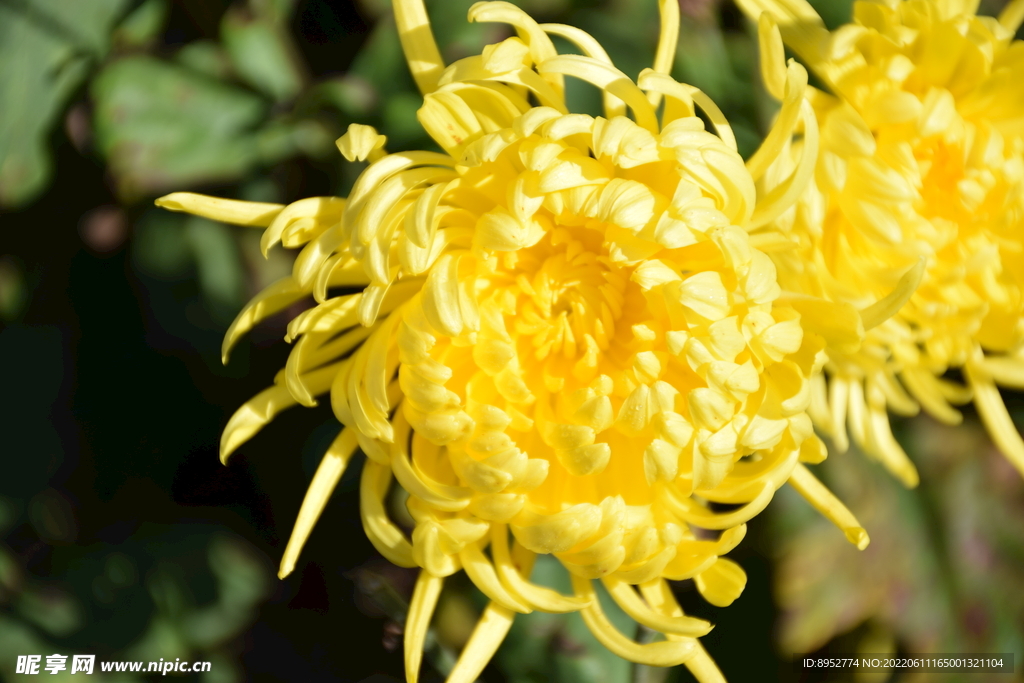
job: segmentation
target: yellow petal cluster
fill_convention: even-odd
[[[571,26],[540,24],[509,2],[481,2],[470,9],[469,20],[508,24],[516,35],[446,67],[441,61],[421,1],[395,0],[395,18],[413,75],[425,96],[418,120],[444,152],[385,152],[385,140],[368,126],[353,126],[337,145],[347,159],[370,161],[346,199],[314,197],[285,206],[236,202],[180,192],[160,200],[160,206],[265,229],[261,247],[301,247],[292,274],[263,291],[241,312],[225,338],[224,353],[260,320],[311,297],[315,303],[287,325],[293,352],[272,386],[239,408],[222,435],[223,459],[286,408],[327,396],[343,428],[315,473],[281,564],[287,575],[355,450],[365,453],[360,491],[363,526],[377,550],[397,565],[422,568],[405,626],[408,680],[417,681],[424,640],[445,577],[463,570],[490,601],[448,681],[472,683],[494,653],[517,613],[578,611],[599,641],[624,659],[655,666],[686,664],[703,683],[723,679],[697,640],[712,626],[683,614],[665,580],[691,579],[711,604],[726,606],[739,596],[747,579],[739,565],[723,557],[743,539],[746,524],[787,480],[863,549],[869,539],[854,518],[801,463],[818,463],[826,454],[806,412],[826,346],[862,324],[860,314],[811,297],[783,296],[773,262],[747,233],[787,213],[804,190],[816,163],[818,128],[805,97],[807,73],[794,62],[777,75],[788,100],[778,123],[754,158],[745,165],[723,113],[702,92],[668,77],[678,31],[678,3],[661,0],[662,28],[655,64],[634,82],[615,68],[594,38]],[[623,611],[664,638],[641,644],[614,628],[594,595],[598,579]],[[573,595],[564,595],[529,581],[537,553],[554,555],[572,574]],[[565,105],[565,76],[580,79],[603,90],[605,117],[571,112]],[[806,151],[769,191],[758,194],[755,185],[798,135]],[[387,515],[385,499],[394,483],[404,489],[414,526],[408,534]],[[584,54],[558,54],[550,37],[564,37]]]
[[[750,17],[761,20],[762,64],[769,87],[780,100],[785,97],[779,84],[782,41],[795,50],[828,87],[810,94],[821,127],[820,150],[812,184],[798,205],[767,227],[760,239],[772,241],[782,287],[864,310],[903,280],[907,290],[920,278],[919,288],[893,318],[877,308],[862,343],[828,348],[827,378],[814,379],[812,413],[818,426],[845,449],[849,435],[908,485],[916,485],[917,472],[891,433],[887,411],[910,416],[922,407],[935,418],[953,425],[963,418],[953,406],[973,400],[999,448],[1024,474],[1024,445],[1007,412],[996,385],[1024,389],[1024,87],[1024,42],[1012,40],[1024,14],[1024,1],[1012,1],[998,18],[976,16],[978,0],[893,0],[854,3],[853,22],[830,32],[805,0],[739,0]],[[795,147],[771,169],[784,176],[800,155]],[[962,371],[963,382],[944,376],[951,370]]]

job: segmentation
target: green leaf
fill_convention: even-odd
[[[267,113],[267,106],[259,97],[240,89],[150,57],[140,56],[122,59],[105,68],[92,83],[92,95],[95,102],[95,125],[98,148],[107,158],[123,194],[156,193],[207,182],[236,180],[262,161],[255,130]],[[285,154],[291,151],[277,149],[275,154]]]
[[[249,4],[256,13],[265,18],[279,24],[287,22],[292,15],[298,0],[250,0]]]
[[[237,247],[230,228],[222,224],[196,217],[188,217],[185,226],[185,238],[191,249],[195,260],[200,287],[215,316],[229,320],[236,314],[244,302],[244,275]]]
[[[116,43],[127,46],[143,46],[154,40],[162,30],[166,22],[169,10],[168,0],[146,0],[141,5],[131,12],[125,20],[115,29],[113,38]]]
[[[373,86],[360,77],[353,75],[346,75],[340,77],[324,81],[311,88],[303,97],[303,106],[307,109],[327,105],[354,119],[362,119],[368,116],[377,105],[377,95]]]
[[[81,627],[83,620],[82,610],[75,598],[55,588],[43,588],[29,587],[18,595],[16,606],[20,615],[53,636],[62,637],[69,635]]]
[[[68,98],[87,76],[92,67],[108,51],[107,34],[111,25],[126,5],[126,0],[98,0],[67,2],[60,0],[10,0],[0,5],[0,99],[3,109],[0,118],[0,206],[16,206],[28,202],[42,191],[51,175],[52,163],[47,147],[47,138]]]
[[[0,320],[10,322],[17,319],[24,310],[28,300],[29,291],[24,271],[20,263],[10,256],[0,257]]]
[[[280,102],[291,99],[302,90],[303,80],[299,59],[284,29],[270,19],[258,16],[242,7],[234,7],[225,14],[221,26],[221,38],[236,72],[245,82]]]
[[[226,52],[220,44],[210,40],[197,40],[182,47],[174,57],[177,62],[201,74],[220,80],[228,79],[232,72],[232,66]]]
[[[186,241],[183,226],[184,216],[157,209],[149,211],[138,221],[132,243],[132,258],[137,268],[148,276],[164,280],[173,280],[184,276],[191,264],[190,246]]]

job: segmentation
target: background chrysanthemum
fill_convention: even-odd
[[[770,24],[777,21],[783,39],[828,86],[811,94],[821,127],[821,149],[814,179],[802,202],[773,225],[785,235],[772,253],[784,287],[860,307],[894,287],[900,277],[925,264],[919,287],[899,313],[867,332],[863,344],[830,349],[826,377],[815,381],[812,411],[817,423],[844,450],[848,434],[908,485],[916,485],[918,474],[891,432],[886,411],[912,416],[921,408],[944,423],[957,424],[963,418],[953,405],[973,401],[994,440],[1016,468],[1024,473],[1024,445],[996,387],[1024,387],[1024,132],[1019,81],[1024,72],[1024,44],[1012,38],[1024,15],[1024,2],[1010,2],[998,18],[976,16],[977,2],[904,1],[854,3],[853,22],[828,33],[815,11],[802,0],[744,0],[740,3],[752,18],[762,17],[762,63],[769,72],[777,45]],[[963,381],[946,376],[950,370],[962,371]],[[776,75],[772,93],[784,97]]]
[[[395,2],[396,18],[412,71],[425,97],[418,119],[445,152],[385,153],[383,138],[366,126],[352,126],[338,146],[349,160],[371,160],[347,199],[311,198],[285,208],[178,194],[159,200],[162,206],[238,223],[267,225],[261,247],[305,245],[290,276],[267,289],[242,312],[225,338],[224,353],[259,320],[312,294],[319,304],[291,320],[287,336],[296,344],[276,384],[240,409],[223,433],[223,458],[285,408],[329,392],[335,415],[345,425],[315,476],[281,566],[286,575],[357,445],[367,457],[360,487],[364,528],[378,550],[397,565],[422,567],[406,626],[407,676],[416,680],[425,635],[444,578],[462,568],[491,601],[449,680],[471,682],[490,659],[517,613],[578,611],[603,645],[627,659],[659,667],[687,663],[702,681],[721,677],[696,641],[711,625],[683,616],[663,580],[692,578],[708,602],[726,606],[740,594],[747,579],[738,565],[720,557],[742,540],[747,522],[788,479],[863,548],[865,531],[798,461],[819,462],[825,455],[806,413],[811,377],[820,367],[825,338],[804,332],[797,307],[781,304],[773,262],[750,243],[746,230],[771,221],[796,201],[814,165],[815,121],[803,99],[807,74],[796,64],[782,77],[790,99],[778,126],[746,168],[722,113],[701,92],[665,76],[676,41],[679,8],[666,0],[656,64],[634,83],[615,68],[594,38],[568,25],[540,25],[509,2],[478,3],[468,18],[511,25],[518,34],[444,68],[419,2]],[[774,191],[758,198],[753,183],[801,125],[808,151],[794,173]],[[612,627],[594,596],[592,579],[600,579],[625,612],[668,640],[639,644]],[[535,553],[554,554],[571,573],[575,595],[569,598],[528,582]],[[606,118],[570,113],[564,104],[564,76],[579,78],[604,91]],[[388,518],[383,500],[393,476],[405,490],[415,526],[410,539]],[[585,55],[558,55],[550,36],[573,42]],[[695,104],[716,128],[708,133]],[[740,506],[719,513],[710,502]]]

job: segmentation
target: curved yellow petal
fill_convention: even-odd
[[[316,522],[321,514],[345,470],[357,445],[355,432],[345,427],[334,440],[323,457],[305,495],[292,532],[282,557],[278,577],[282,579],[288,576],[293,570],[297,559]]]
[[[490,599],[495,603],[515,612],[526,614],[531,613],[532,609],[507,591],[499,580],[494,567],[476,544],[470,543],[458,555],[467,574],[476,586]]]
[[[516,613],[493,602],[486,607],[452,671],[446,679],[446,683],[474,683],[493,656],[510,629]]]
[[[436,89],[438,80],[444,69],[444,62],[439,51],[431,29],[429,18],[422,0],[393,0],[393,9],[400,40],[411,72],[422,94],[428,94]]]
[[[818,156],[818,145],[819,139],[817,122],[811,104],[805,100],[801,104],[801,112],[804,125],[804,135],[801,156],[793,173],[784,181],[770,191],[765,197],[760,199],[746,227],[752,229],[766,225],[777,218],[794,204],[806,188],[813,175]]]
[[[623,581],[613,577],[602,580],[609,593],[615,601],[632,619],[645,626],[660,633],[692,637],[702,637],[711,631],[713,627],[710,623],[704,620],[685,616],[671,617],[659,613],[643,602],[630,585]]]
[[[557,52],[552,42],[532,17],[512,3],[501,1],[482,1],[474,4],[469,10],[468,19],[473,22],[486,22],[507,23],[515,29],[519,37],[525,41],[529,49],[530,56],[535,65],[557,56]],[[552,86],[560,99],[564,97],[563,78],[558,74],[548,74],[544,76]]]
[[[372,162],[386,155],[384,147],[388,138],[378,133],[372,126],[351,123],[345,134],[336,140],[336,145],[345,159],[351,162],[368,160]]]
[[[981,369],[976,362],[969,362],[964,368],[969,383],[974,392],[974,401],[983,422],[1002,453],[1006,456],[1013,466],[1024,475],[1024,441],[1016,428],[996,385],[990,376]]]
[[[186,192],[175,192],[154,200],[157,206],[172,211],[184,212],[217,221],[238,225],[256,227],[267,227],[286,206],[279,204],[233,200]]]
[[[261,392],[241,406],[230,418],[222,434],[220,444],[220,461],[225,464],[228,458],[239,446],[247,441],[271,421],[283,410],[296,404],[296,400],[285,386],[278,384]],[[311,371],[305,379],[306,384],[315,395],[325,392],[339,369],[336,365]]]
[[[689,638],[644,644],[640,644],[625,636],[614,627],[601,608],[590,580],[573,575],[571,577],[575,593],[582,598],[591,600],[591,604],[581,611],[581,616],[592,633],[604,646],[617,655],[630,661],[650,666],[663,667],[675,666],[686,662],[695,655],[697,640]]]
[[[407,683],[417,683],[422,660],[423,650],[431,621],[444,581],[443,577],[434,576],[425,570],[421,570],[418,577],[410,603],[404,631],[404,657]]]
[[[758,18],[758,39],[762,80],[768,92],[777,100],[781,101],[785,98],[787,69],[783,41],[777,25],[770,13],[764,12]]]
[[[660,22],[659,37],[654,60],[652,70],[659,73],[670,74],[675,60],[680,28],[680,9],[678,0],[658,0]],[[661,94],[656,92],[650,92],[647,97],[654,108],[659,106]]]
[[[292,203],[285,207],[274,219],[261,237],[260,245],[262,253],[267,256],[269,249],[282,239],[286,231],[291,228],[299,221],[307,221],[312,225],[319,226],[319,233],[339,221],[345,205],[345,200],[334,197],[309,197]]]
[[[312,377],[311,370],[336,361],[353,348],[362,343],[372,331],[365,328],[355,328],[335,339],[326,342],[322,335],[308,335],[301,337],[288,357],[283,378],[284,384],[297,402],[307,407],[317,406],[316,396],[324,391],[324,387],[320,386],[315,387],[308,382]],[[348,366],[349,362],[346,358],[334,366],[336,370],[341,370],[340,365]]]
[[[284,386],[273,386],[259,393],[236,410],[229,420],[221,437],[220,448],[220,461],[226,465],[228,457],[242,444],[246,442],[283,410],[297,404],[296,400]]]
[[[740,596],[746,585],[747,579],[745,572],[741,566],[729,559],[720,557],[715,563],[694,577],[696,587],[704,599],[714,606],[725,607],[731,604]]]
[[[639,586],[643,595],[652,608],[670,617],[682,617],[683,613],[665,580],[656,580]],[[697,641],[695,655],[684,664],[694,676],[699,683],[726,683],[726,680],[701,643]],[[669,640],[681,637],[679,636],[667,635]]]
[[[391,479],[391,472],[389,468],[368,459],[364,462],[360,488],[360,511],[364,529],[368,538],[377,550],[389,561],[401,567],[416,567],[412,552],[412,547],[400,529],[390,520],[385,509],[384,498],[387,493]]]
[[[290,277],[284,277],[264,289],[249,302],[236,317],[225,334],[221,350],[223,363],[227,364],[233,347],[241,337],[261,321],[277,313],[305,297],[309,294]]]
[[[562,55],[547,60],[537,65],[538,72],[542,74],[560,74],[572,76],[591,83],[623,100],[632,109],[638,125],[652,132],[657,132],[659,128],[654,110],[641,89],[636,84],[617,69],[596,59],[577,55]]]
[[[745,163],[754,180],[758,180],[775,160],[791,137],[797,123],[807,84],[807,72],[801,65],[791,61],[786,72],[783,101],[777,119],[760,147]]]
[[[525,554],[530,560],[530,566],[516,567],[509,552],[506,526],[502,524],[491,524],[491,546],[496,572],[503,585],[522,602],[535,609],[550,613],[567,613],[577,611],[590,603],[575,596],[565,596],[549,588],[531,583],[527,578],[532,568],[533,553],[524,549],[520,556]]]
[[[975,364],[995,381],[998,385],[1018,390],[1024,390],[1024,358],[1018,356],[1000,355],[987,355]]]
[[[1024,22],[1024,0],[1011,0],[1001,11],[998,17],[999,22],[1004,28],[1013,33],[1017,31]]]
[[[745,523],[765,509],[772,498],[775,490],[770,482],[766,482],[756,497],[744,505],[732,511],[723,513],[716,513],[690,499],[682,499],[671,496],[665,496],[664,501],[675,510],[677,514],[689,523],[701,528],[713,530],[723,530]]]
[[[562,24],[543,24],[539,27],[549,34],[561,37],[571,42],[583,51],[585,55],[604,63],[612,64],[612,61],[598,41],[588,33],[575,27]],[[616,116],[626,116],[626,104],[619,98],[604,89],[602,95],[605,116],[610,119]]]
[[[472,498],[472,490],[465,487],[446,486],[435,481],[416,467],[409,457],[407,444],[411,435],[411,431],[402,411],[399,407],[395,414],[394,422],[396,431],[394,442],[391,449],[391,466],[394,474],[400,485],[412,495],[439,510],[454,512],[465,509],[470,503]]]
[[[867,410],[867,418],[866,422],[867,438],[865,443],[871,456],[877,459],[908,488],[915,488],[919,482],[919,475],[913,463],[902,447],[892,434],[890,422],[884,408],[869,406]]]
[[[728,147],[734,151],[738,148],[732,128],[724,114],[714,101],[699,89],[693,86],[679,83],[667,75],[646,68],[638,77],[638,86],[644,90],[657,92],[681,102],[693,102],[703,110],[712,124],[717,134]]]
[[[926,261],[925,257],[920,257],[916,263],[902,276],[891,293],[870,306],[860,311],[860,316],[863,322],[865,332],[872,329],[898,313],[915,292],[924,277],[926,270]]]
[[[811,505],[843,531],[849,541],[862,550],[869,544],[870,539],[866,531],[841,501],[837,498],[802,464],[798,464],[792,474],[789,482]]]
[[[829,36],[820,17],[811,5],[805,0],[737,0],[737,4],[752,20],[757,20],[763,12],[767,12],[778,25],[785,43],[790,46],[804,59],[813,64],[824,53]]]

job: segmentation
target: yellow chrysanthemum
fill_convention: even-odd
[[[1024,43],[1012,40],[1024,14],[1024,1],[1014,0],[997,19],[975,15],[978,0],[892,0],[854,3],[853,23],[829,33],[805,0],[739,0],[749,16],[761,19],[762,62],[772,94],[784,98],[779,78],[782,44],[772,25],[776,21],[784,39],[827,84],[830,94],[816,91],[811,95],[821,126],[820,154],[813,184],[798,207],[773,225],[786,235],[773,254],[783,287],[860,307],[871,301],[906,273],[905,286],[920,279],[920,287],[898,314],[867,332],[863,344],[829,349],[828,380],[816,378],[811,412],[819,426],[845,450],[848,428],[855,441],[909,485],[917,484],[916,470],[892,435],[886,409],[910,416],[922,407],[935,418],[954,425],[962,417],[952,405],[973,400],[997,445],[1024,474],[1024,447],[996,387],[1024,388],[1024,73]],[[962,369],[964,385],[942,377],[950,369]],[[782,162],[774,170],[784,173],[789,164]]]
[[[385,153],[384,139],[369,127],[354,125],[338,144],[346,158],[370,161],[347,199],[314,197],[283,207],[177,193],[159,200],[159,205],[241,225],[266,226],[262,246],[302,247],[291,275],[255,297],[226,334],[224,351],[260,320],[312,295],[317,304],[290,321],[287,338],[296,344],[274,385],[244,405],[230,420],[222,440],[223,459],[286,408],[328,393],[343,428],[315,474],[282,561],[281,576],[288,572],[357,446],[364,454],[360,506],[366,534],[382,554],[398,565],[422,567],[406,624],[406,663],[410,682],[417,679],[422,647],[444,577],[463,569],[490,601],[449,680],[472,683],[498,647],[516,613],[578,611],[600,642],[624,658],[658,667],[686,663],[702,682],[722,677],[697,640],[711,625],[683,615],[665,581],[692,578],[709,603],[728,605],[747,581],[741,567],[722,556],[743,539],[746,524],[787,480],[863,548],[868,536],[848,511],[799,463],[820,461],[825,453],[807,414],[811,376],[821,368],[826,344],[861,325],[860,314],[817,299],[781,294],[772,261],[748,237],[747,230],[772,222],[797,200],[815,164],[817,127],[804,97],[807,73],[794,62],[779,76],[788,101],[764,147],[745,166],[724,116],[703,93],[666,76],[675,51],[679,11],[675,0],[661,0],[662,28],[655,64],[634,82],[616,70],[596,40],[569,25],[540,25],[508,2],[477,3],[469,20],[507,23],[518,35],[444,68],[419,0],[395,0],[395,16],[409,64],[425,98],[418,119],[445,152]],[[595,598],[592,581],[599,578],[625,612],[666,639],[641,645],[614,629]],[[803,134],[806,152],[790,176],[759,198],[754,183],[795,134]],[[580,78],[604,90],[606,118],[569,113],[564,103],[564,76]],[[575,594],[568,597],[528,581],[535,553],[554,554],[570,572]],[[406,491],[414,526],[410,538],[386,516],[384,500],[393,479]],[[584,55],[558,55],[551,35],[573,42]],[[714,124],[708,133],[694,105]]]

